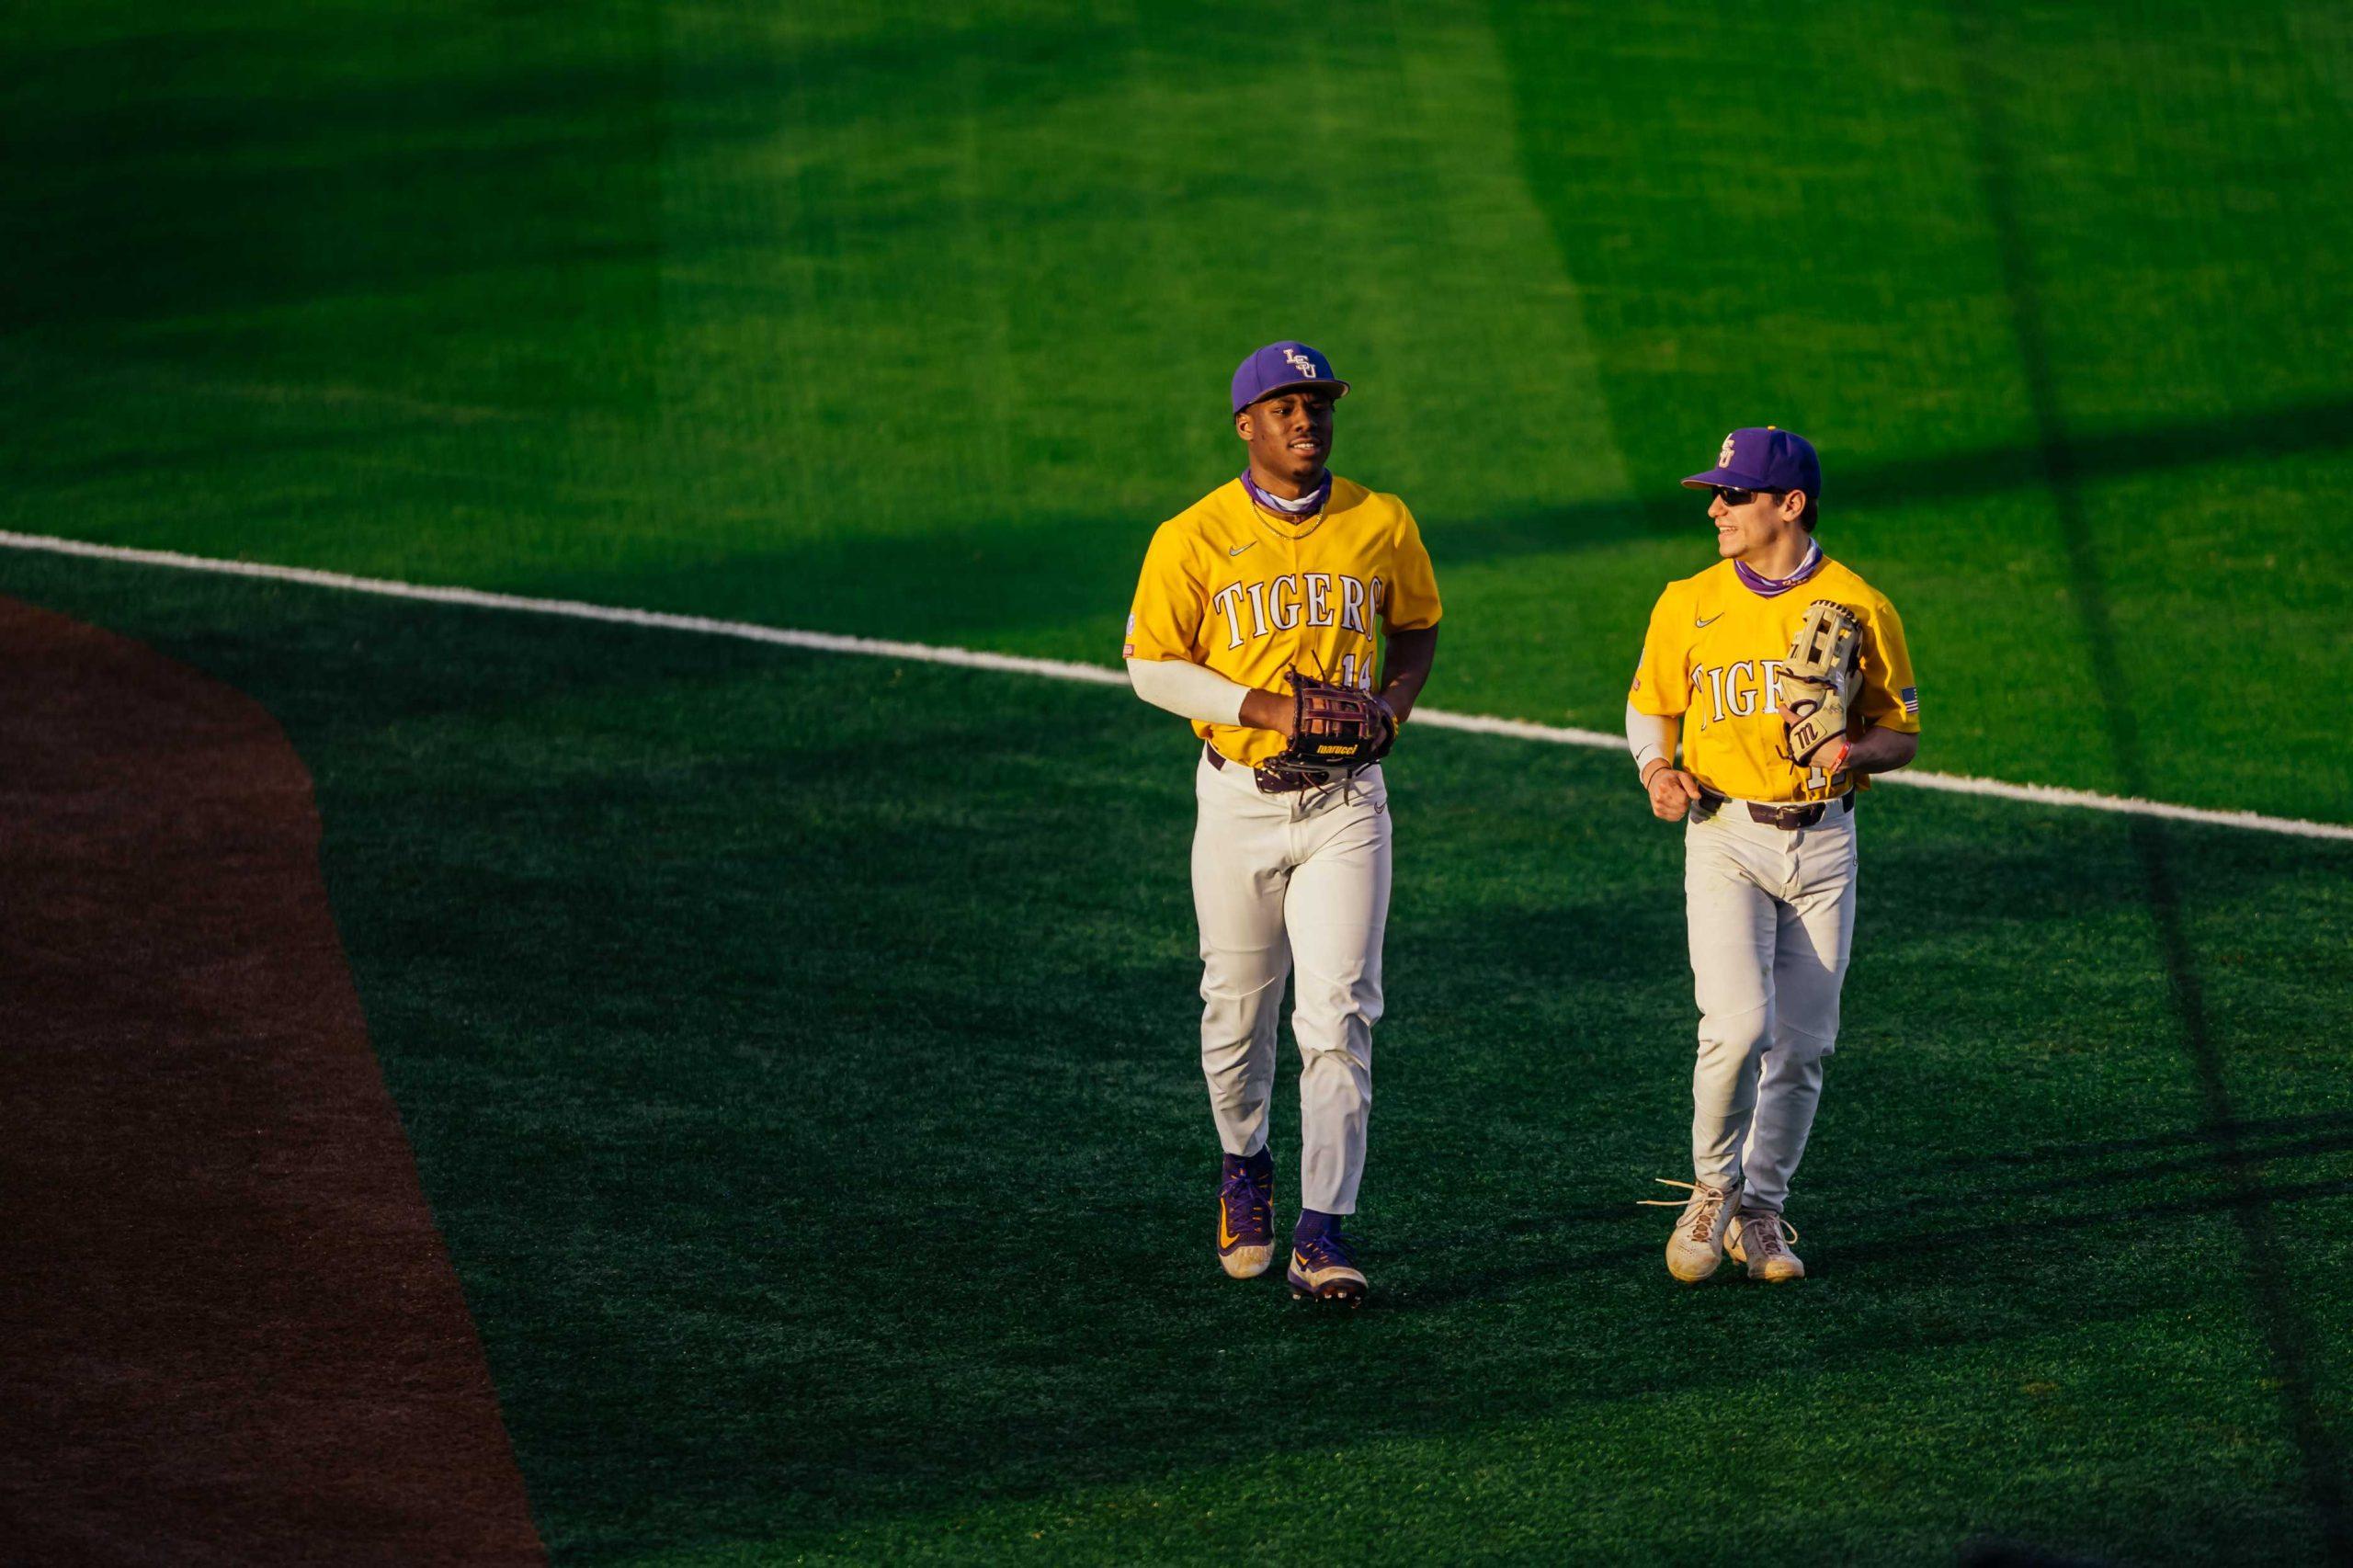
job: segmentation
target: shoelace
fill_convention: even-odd
[[[1636,1200],[1636,1206],[1683,1207],[1696,1203],[1690,1231],[1691,1237],[1696,1241],[1705,1242],[1712,1231],[1719,1211],[1731,1194],[1729,1189],[1704,1189],[1697,1184],[1664,1178],[1654,1178],[1658,1184],[1685,1189],[1694,1195],[1691,1199]]]
[[[1744,1214],[1738,1217],[1743,1225],[1744,1250],[1752,1244],[1758,1253],[1788,1252],[1800,1237],[1797,1229],[1779,1215],[1773,1215],[1774,1225],[1757,1233],[1753,1244],[1747,1239],[1757,1216]]]
[[[1355,1262],[1348,1242],[1340,1233],[1327,1231],[1303,1244],[1294,1239],[1294,1250],[1312,1266],[1319,1267],[1354,1267]]]
[[[1233,1216],[1238,1211],[1245,1215],[1251,1227],[1262,1232],[1271,1228],[1271,1202],[1266,1188],[1252,1179],[1247,1171],[1238,1171],[1225,1179],[1221,1190],[1221,1199],[1226,1209],[1231,1225]]]

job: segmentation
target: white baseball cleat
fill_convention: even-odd
[[[1724,1255],[1724,1239],[1737,1185],[1721,1187],[1656,1178],[1661,1185],[1688,1188],[1693,1196],[1681,1203],[1682,1210],[1665,1246],[1665,1256],[1669,1272],[1678,1280],[1692,1284],[1706,1279],[1717,1269]],[[1675,1206],[1675,1200],[1639,1200],[1640,1206]]]
[[[1768,1210],[1744,1210],[1734,1216],[1726,1233],[1726,1248],[1732,1257],[1745,1266],[1750,1278],[1775,1283],[1804,1278],[1805,1267],[1790,1247],[1799,1233],[1777,1213]]]

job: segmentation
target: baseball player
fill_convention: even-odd
[[[1665,1250],[1669,1272],[1685,1282],[1707,1278],[1727,1251],[1756,1278],[1782,1281],[1804,1276],[1781,1213],[1816,1111],[1826,1058],[1833,1051],[1857,905],[1857,800],[1873,774],[1904,767],[1917,753],[1917,691],[1901,622],[1888,598],[1824,552],[1814,538],[1822,486],[1817,453],[1802,437],[1770,427],[1736,429],[1724,438],[1714,467],[1682,483],[1708,493],[1720,561],[1697,575],[1669,584],[1654,608],[1626,712],[1627,739],[1656,817],[1685,822],[1687,917],[1699,1022],[1693,1085],[1693,1180],[1677,1221]]]
[[[1158,528],[1145,556],[1122,651],[1138,696],[1188,720],[1204,744],[1196,769],[1197,824],[1190,866],[1203,966],[1200,1051],[1222,1157],[1216,1250],[1227,1275],[1251,1278],[1272,1265],[1275,1181],[1267,1140],[1278,1017],[1286,975],[1294,970],[1292,1028],[1302,1057],[1302,1203],[1287,1276],[1295,1297],[1358,1304],[1368,1286],[1341,1223],[1356,1209],[1370,1102],[1370,1036],[1383,1009],[1381,960],[1392,878],[1392,827],[1384,779],[1377,764],[1336,783],[1285,768],[1298,709],[1290,672],[1317,676],[1381,699],[1397,722],[1408,717],[1431,669],[1441,610],[1431,562],[1404,504],[1329,472],[1335,403],[1350,390],[1316,349],[1285,341],[1251,353],[1231,381],[1232,424],[1248,451],[1244,472]]]

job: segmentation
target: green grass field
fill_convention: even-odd
[[[1188,741],[1120,691],[0,551],[0,590],[145,640],[268,704],[318,778],[330,885],[374,1039],[483,1337],[542,1536],[565,1562],[1248,1559],[1938,1562],[2015,1548],[2111,1562],[2352,1562],[2353,846],[1888,789],[1871,799],[1848,1023],[1793,1209],[1813,1277],[1800,1290],[1673,1287],[1650,1179],[1683,1174],[1692,1016],[1674,836],[1649,821],[1620,756],[1429,731],[1394,766],[1400,860],[1364,1235],[1378,1303],[1335,1322],[1218,1275],[1208,1249],[1214,1151],[1195,1062]],[[1448,598],[1434,706],[1607,728],[1658,585],[1711,558],[1683,475],[1736,423],[1805,429],[1824,453],[1826,542],[1903,608],[1923,678],[1926,768],[2353,824],[2347,561],[2335,540],[2352,439],[2353,28],[2336,6],[2006,8],[1859,3],[1772,23],[1752,8],[984,6],[377,6],[249,1],[169,18],[149,6],[39,4],[6,24],[0,528],[1108,663],[1149,529],[1240,464],[1219,403],[1234,359],[1279,335],[1314,341],[1351,380],[1336,465],[1415,506]]]

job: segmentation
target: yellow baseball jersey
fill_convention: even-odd
[[[1858,734],[1863,722],[1918,733],[1917,687],[1901,621],[1889,600],[1846,566],[1826,559],[1812,577],[1769,597],[1748,587],[1729,560],[1666,586],[1654,609],[1630,696],[1631,706],[1647,714],[1681,718],[1682,766],[1709,789],[1731,797],[1767,802],[1821,801],[1869,784],[1867,777],[1797,768],[1785,758],[1786,736],[1778,704],[1778,676],[1809,604],[1827,598],[1852,609],[1863,625],[1858,686],[1849,698],[1850,724]]]
[[[1300,521],[1278,517],[1254,503],[1238,477],[1159,526],[1149,547],[1127,625],[1124,659],[1190,661],[1245,687],[1287,692],[1289,668],[1370,691],[1376,679],[1377,632],[1432,628],[1442,615],[1433,568],[1412,514],[1400,500],[1336,476],[1324,511]],[[1286,742],[1274,731],[1196,722],[1194,731],[1228,759],[1253,766],[1283,751]]]

